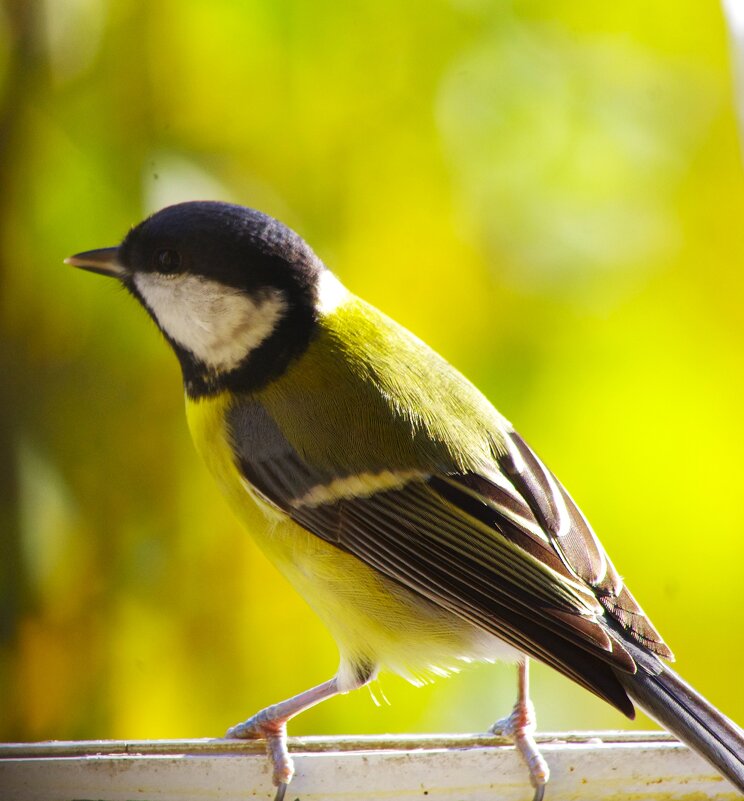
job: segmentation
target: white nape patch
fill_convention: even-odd
[[[314,486],[302,496],[291,501],[293,508],[312,507],[335,502],[344,498],[359,497],[367,497],[379,492],[401,488],[412,480],[422,480],[428,478],[428,474],[410,469],[409,471],[383,471],[379,473],[367,472],[334,480],[327,484]]]
[[[351,294],[329,269],[323,269],[319,277],[317,284],[317,299],[316,306],[318,311],[322,314],[328,314],[333,312],[337,308],[350,300]]]
[[[218,372],[227,372],[238,366],[250,352],[254,350],[270,336],[287,308],[287,303],[283,293],[277,289],[270,290],[259,298],[252,298],[246,293],[199,276],[185,274],[169,276],[153,273],[137,273],[134,278],[136,288],[162,328],[173,340],[209,367]]]

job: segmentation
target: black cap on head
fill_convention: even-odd
[[[118,261],[130,272],[189,272],[248,292],[272,285],[282,289],[313,287],[324,266],[304,240],[281,222],[259,211],[238,205],[215,201],[192,201],[169,206],[157,212],[132,229],[119,247]]]

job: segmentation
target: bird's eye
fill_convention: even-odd
[[[179,252],[172,249],[158,249],[153,256],[153,268],[158,272],[165,274],[171,274],[176,272],[180,269],[182,260]]]

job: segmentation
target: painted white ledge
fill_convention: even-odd
[[[273,799],[267,761],[261,743],[226,740],[173,740],[169,741],[109,741],[0,744],[0,800],[5,801],[199,801]],[[287,792],[287,801],[411,801],[530,801],[532,794],[524,769],[512,747],[489,735],[413,735],[397,736],[289,738],[298,773]],[[546,796],[547,801],[616,801],[629,798],[647,801],[698,800],[733,801],[741,796],[700,758],[664,733],[599,732],[576,734],[546,734],[536,737],[551,768],[552,776]]]

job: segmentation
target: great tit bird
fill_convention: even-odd
[[[115,278],[144,306],[174,351],[182,368],[189,426],[197,448],[224,494],[257,542],[326,623],[341,651],[338,673],[329,681],[266,709],[228,730],[228,737],[266,738],[279,800],[294,772],[286,746],[286,721],[314,704],[368,684],[383,668],[410,678],[445,671],[460,660],[507,659],[518,664],[519,694],[513,713],[494,729],[513,737],[528,766],[536,800],[542,798],[549,771],[533,740],[534,714],[527,692],[528,658],[546,663],[632,718],[637,704],[744,790],[744,733],[666,666],[673,655],[628,589],[577,504],[512,426],[470,382],[419,339],[346,289],[296,232],[257,210],[219,202],[187,202],[162,209],[132,229],[119,246],[81,253],[66,260],[69,264]]]

